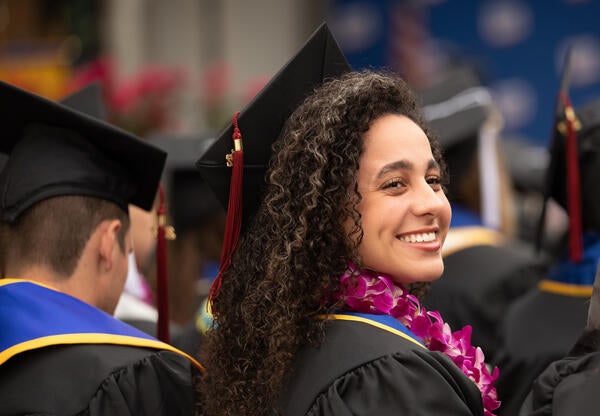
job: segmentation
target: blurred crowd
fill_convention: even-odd
[[[425,114],[441,144],[451,181],[445,187],[453,210],[451,230],[444,248],[445,270],[441,279],[433,284],[424,302],[429,310],[439,310],[454,329],[472,325],[474,344],[482,346],[491,364],[499,367],[498,395],[503,403],[498,414],[515,415],[536,378],[549,363],[566,355],[585,326],[592,283],[600,256],[597,252],[600,212],[592,197],[595,176],[600,169],[597,160],[600,125],[597,80],[582,86],[582,68],[598,60],[596,46],[573,46],[571,56],[560,43],[557,62],[542,62],[536,70],[551,73],[552,92],[544,137],[523,137],[514,129],[510,106],[524,106],[529,98],[508,98],[489,75],[502,71],[463,51],[449,54],[443,65],[436,61],[436,72],[424,78],[423,73],[434,65],[432,59],[416,56],[426,37],[441,31],[435,9],[429,17],[411,1],[396,2],[402,17],[389,24],[402,35],[401,58],[387,65],[402,74],[416,91]],[[57,101],[91,84],[100,86],[105,113],[94,115],[149,141],[169,154],[161,181],[165,190],[168,221],[175,233],[167,243],[171,344],[195,356],[212,321],[206,297],[218,271],[225,224],[225,210],[199,175],[193,162],[210,146],[237,106],[247,103],[264,86],[269,74],[252,80],[231,101],[231,65],[217,60],[196,75],[177,65],[152,63],[127,76],[120,75],[118,62],[106,53],[91,33],[70,21],[70,26],[60,28],[58,9],[71,12],[71,18],[91,16],[95,3],[80,9],[66,0],[53,8],[48,2],[39,2],[39,13],[47,22],[30,31],[46,41],[25,48],[8,17],[25,11],[9,1],[0,2],[0,31],[14,35],[3,39],[0,60],[0,79]],[[114,315],[155,336],[158,316],[156,263],[157,199],[151,212],[130,205],[133,248],[125,289]],[[559,90],[568,93],[574,83],[581,98],[573,110],[580,125],[574,127],[580,147],[576,157],[581,164],[580,235],[574,237],[566,175],[565,149],[556,148],[566,124],[565,104],[560,101]],[[513,15],[523,2],[487,2],[490,25],[484,32],[492,44],[503,38],[505,43],[496,47],[508,48],[529,30],[521,15]],[[362,28],[352,25],[350,2],[333,2],[342,47],[345,39],[351,61],[359,47],[350,42]],[[179,117],[182,101],[191,99],[203,122],[202,131],[190,129],[185,117]],[[572,257],[569,247],[579,237],[582,246],[578,257]],[[407,15],[424,24],[421,28],[409,26]],[[80,40],[76,47],[69,31],[77,29]],[[522,67],[520,62],[502,62],[513,69]],[[355,62],[369,61],[365,54]],[[67,56],[79,48],[77,57]],[[573,72],[560,78],[569,67]],[[67,54],[57,58],[58,49]],[[62,42],[53,41],[62,34]]]

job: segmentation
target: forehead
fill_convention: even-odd
[[[364,149],[361,159],[361,166],[384,164],[401,160],[406,160],[418,164],[423,163],[427,164],[433,157],[429,141],[424,131],[413,121],[405,116],[392,114],[388,114],[378,118],[371,125],[369,129],[364,136]]]

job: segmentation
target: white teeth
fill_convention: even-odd
[[[401,236],[398,238],[402,241],[413,243],[418,242],[430,242],[435,240],[436,238],[436,234],[435,232],[431,232],[429,233],[412,234],[410,235]]]

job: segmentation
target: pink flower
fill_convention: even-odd
[[[100,81],[103,85],[110,121],[138,135],[143,136],[148,133],[158,131],[173,130],[178,121],[173,110],[175,102],[185,90],[187,79],[186,73],[182,69],[156,65],[145,67],[135,74],[125,80],[117,79],[113,62],[107,57],[103,57],[79,69],[71,83],[71,89],[78,89],[82,86],[94,81]]]
[[[428,311],[420,305],[419,299],[411,295],[403,288],[394,284],[391,278],[368,270],[357,273],[354,265],[350,264],[348,270],[340,277],[341,287],[339,298],[344,300],[347,309],[359,312],[377,314],[386,314],[394,317],[422,340],[429,350],[442,352],[447,355],[458,368],[477,385],[481,393],[485,416],[493,416],[492,412],[500,406],[494,384],[499,374],[497,366],[490,372],[485,363],[485,357],[483,351],[478,347],[471,346],[471,338],[472,330],[471,326],[465,326],[460,330],[453,332],[448,324],[444,322],[439,312],[435,311]]]

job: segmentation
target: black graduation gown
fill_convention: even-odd
[[[462,235],[459,249],[449,251],[445,243],[444,251],[444,271],[440,279],[432,283],[430,290],[422,303],[429,310],[438,310],[454,331],[468,325],[473,326],[472,343],[482,348],[488,360],[495,355],[498,339],[498,332],[508,306],[517,298],[535,285],[544,275],[547,269],[546,264],[535,257],[531,249],[519,243],[505,244],[497,232],[481,227],[467,227],[470,232]],[[463,230],[451,228],[449,235]]]
[[[531,393],[527,398],[519,414],[523,416],[561,416],[584,415],[598,415],[600,411],[600,396],[599,392],[600,380],[600,329],[591,331],[585,331],[578,341],[568,357],[554,362],[544,371],[534,383]]]
[[[196,372],[187,359],[176,353],[122,345],[60,345],[33,350],[22,353],[0,366],[0,415],[87,415],[91,416],[176,415],[194,415],[195,398],[193,381]]]
[[[194,382],[202,367],[190,357],[167,344],[163,343],[95,308],[71,296],[29,281],[13,279],[0,279],[0,415],[194,415]]]
[[[587,319],[589,303],[589,297],[567,296],[534,288],[510,307],[502,327],[501,342],[494,364],[500,368],[500,376],[496,383],[499,398],[502,402],[499,412],[500,415],[517,415],[518,411],[529,392],[533,381],[551,362],[565,357],[583,330]]]
[[[320,347],[306,347],[301,350],[295,362],[295,370],[279,403],[282,413],[287,416],[314,415],[358,416],[365,415],[483,415],[481,395],[476,385],[461,372],[444,354],[427,350],[409,331],[403,333],[397,329],[400,325],[394,318],[383,316],[396,322],[386,321],[382,324],[382,316],[368,315],[338,319],[334,314],[327,326],[325,339]]]

